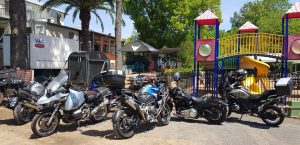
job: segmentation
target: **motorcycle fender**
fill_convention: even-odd
[[[113,113],[112,118],[112,122],[115,123],[116,122],[120,119],[120,115],[121,111],[126,111],[124,110],[120,109],[122,110],[117,110]]]
[[[48,107],[44,108],[38,111],[40,112],[37,113],[43,114],[48,112],[52,112],[52,114],[55,110],[55,108],[53,107]],[[60,112],[61,111],[57,111],[57,115],[58,114],[61,119],[62,117],[62,116]]]

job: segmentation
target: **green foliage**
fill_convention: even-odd
[[[235,13],[234,15],[230,20],[232,24],[232,27],[239,27],[245,23],[246,21],[250,21],[255,25],[259,27],[260,32],[272,33],[281,34],[281,23],[282,17],[289,8],[291,8],[292,4],[287,0],[260,0],[262,1],[253,2],[249,2],[247,3],[241,8],[239,13]],[[289,31],[291,34],[298,33],[300,32],[300,21],[292,20],[290,20],[289,27]]]
[[[185,40],[188,35],[193,35],[190,33],[193,29],[193,21],[199,14],[199,12],[203,12],[208,9],[214,12],[221,18],[220,4],[220,0],[124,0],[125,9],[125,13],[127,13],[134,22],[134,25],[140,35],[140,40],[141,40],[159,49],[164,46],[169,47],[177,47]]]

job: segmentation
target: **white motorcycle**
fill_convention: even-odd
[[[96,123],[101,121],[107,117],[109,101],[108,97],[110,97],[111,93],[109,89],[104,87],[99,87],[93,90],[85,92],[83,90],[71,85],[72,84],[67,83],[68,79],[68,75],[64,69],[62,69],[58,76],[50,82],[45,90],[44,94],[37,102],[38,107],[40,111],[33,117],[31,128],[34,134],[38,136],[43,137],[48,136],[56,132],[61,118],[65,123],[77,122],[80,126],[80,122],[90,119]]]

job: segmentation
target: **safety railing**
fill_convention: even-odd
[[[220,59],[233,56],[246,55],[258,55],[274,57],[281,57],[282,48],[284,40],[284,36],[282,35],[273,34],[265,33],[244,33],[242,34],[237,34],[232,36],[221,38],[220,37],[219,44],[219,59]]]

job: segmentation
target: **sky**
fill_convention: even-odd
[[[220,29],[229,30],[231,29],[230,17],[232,17],[234,12],[239,11],[242,6],[246,3],[250,1],[257,1],[255,0],[221,0],[221,7],[223,22],[220,26]],[[101,11],[99,11],[99,13],[103,21],[104,25],[104,31],[102,31],[99,22],[98,24],[94,15],[93,14],[90,24],[90,29],[94,31],[106,34],[110,34],[114,37],[114,27],[115,27],[110,18],[105,12]],[[123,15],[123,20],[124,20],[126,24],[122,29],[122,39],[126,39],[126,38],[130,37],[134,29],[133,21],[128,17],[130,16]],[[65,25],[68,26],[76,28],[80,28],[81,26],[80,21],[78,17],[77,18],[73,24],[71,13],[72,15],[72,11],[66,16],[65,21]],[[300,0],[290,0],[293,4]],[[63,8],[59,8],[59,9],[64,10]]]

